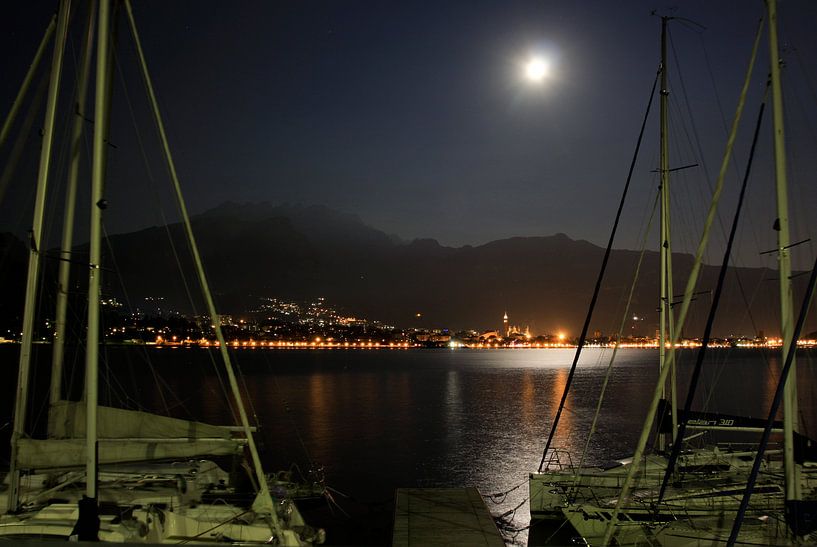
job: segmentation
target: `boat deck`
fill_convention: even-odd
[[[505,544],[483,499],[475,487],[461,488],[399,489],[396,494],[396,503],[392,547],[429,546],[477,546],[504,547]]]

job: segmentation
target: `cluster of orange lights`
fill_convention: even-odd
[[[497,343],[493,343],[483,342],[485,343],[467,344],[451,344],[451,347],[480,348],[490,349],[494,348],[499,349],[519,349],[542,348],[569,348],[576,347],[575,344],[565,343],[567,342],[541,343],[533,343],[527,342],[508,345]]]
[[[389,349],[420,348],[426,345],[413,342],[375,342],[371,341],[349,342],[323,341],[260,341],[249,339],[251,340],[233,340],[226,343],[228,347],[239,349],[252,349],[256,348],[269,349]],[[512,345],[503,345],[499,343],[482,343],[468,344],[455,342],[446,345],[453,348],[492,349],[568,348],[576,346],[565,342],[549,343],[528,343]],[[188,338],[180,341],[175,336],[170,341],[158,336],[151,345],[163,346],[206,347],[220,347],[220,342],[206,339],[193,340]]]
[[[381,342],[363,341],[359,342],[293,341],[260,341],[249,339],[251,340],[233,340],[226,343],[231,348],[266,348],[273,349],[280,348],[284,349],[291,348],[317,349],[346,348],[366,349],[373,348],[393,348],[393,349],[413,347],[417,345],[407,342]],[[220,342],[205,339],[168,342],[157,336],[156,345],[169,345],[211,347],[220,347]]]
[[[424,345],[412,342],[387,342],[365,341],[348,342],[328,341],[317,338],[312,341],[278,341],[232,340],[226,344],[231,348],[308,349],[397,349],[424,347]],[[447,347],[456,348],[487,349],[536,349],[575,348],[575,344],[560,341],[551,343],[532,343],[528,342],[509,345],[488,342],[472,343],[451,342]],[[161,336],[157,336],[155,341],[148,344],[160,346],[175,346],[220,347],[220,342],[206,339],[195,340],[188,338],[180,341],[176,335],[166,340]],[[747,340],[734,343],[710,342],[709,347],[778,348],[782,346],[782,339],[768,339],[764,341]],[[632,342],[620,342],[618,348],[656,348],[660,345],[657,340],[647,339],[642,341]],[[676,343],[675,348],[696,348],[702,345],[699,340],[685,340]],[[797,342],[798,347],[817,347],[817,339],[802,339]],[[587,347],[610,348],[617,347],[615,341],[601,344],[587,344]],[[666,347],[671,347],[667,342]]]
[[[778,338],[779,339],[768,339],[764,341],[754,341],[750,340],[738,342],[736,345],[739,347],[749,347],[754,348],[767,347],[778,348],[783,346],[783,340]],[[817,340],[813,339],[801,339],[797,341],[797,347],[817,347]]]

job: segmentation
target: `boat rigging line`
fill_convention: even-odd
[[[226,372],[250,453],[256,477],[259,483],[260,489],[253,505],[253,509],[269,511],[271,529],[276,536],[282,529],[272,500],[244,404],[244,398],[240,391],[220,323],[220,317],[217,312],[202,261],[197,246],[191,223],[183,197],[181,186],[170,150],[169,143],[160,112],[136,26],[130,0],[124,0],[124,6],[137,54],[139,64],[153,115],[160,137],[162,148],[176,197],[179,211],[183,220],[183,225],[192,253],[203,295],[215,330]]]
[[[639,470],[642,458],[655,418],[669,372],[674,369],[676,354],[675,347],[678,342],[686,320],[690,302],[698,281],[705,251],[708,245],[711,229],[717,215],[726,175],[740,122],[762,33],[762,23],[759,24],[746,75],[739,98],[729,137],[727,141],[718,176],[707,214],[705,223],[695,255],[694,261],[686,284],[684,300],[675,326],[675,330],[671,337],[668,357],[660,373],[631,464],[626,478],[622,486],[614,508],[605,530],[602,545],[609,545],[616,528],[619,514],[630,493],[635,477]]]
[[[487,499],[496,504],[504,503],[507,495],[525,485],[529,481],[525,480],[505,491],[496,493],[483,495],[483,498]]]
[[[728,547],[735,545],[759,472],[760,466],[773,428],[774,422],[782,402],[789,372],[792,367],[797,349],[797,341],[804,325],[808,314],[817,284],[817,260],[815,260],[809,280],[808,286],[794,330],[784,364],[778,382],[774,397],[749,478],[727,543]],[[790,525],[795,535],[801,535],[800,524],[800,519],[806,517],[807,511],[801,504],[810,502],[801,500],[786,500],[787,516],[791,515],[792,519]]]
[[[655,76],[633,156],[618,208],[598,276],[591,301],[586,315],[572,364],[567,378],[559,406],[538,467],[540,473],[543,469],[544,463],[558,425],[583,347],[585,343],[589,326],[604,276],[623,209],[642,142],[648,118],[661,72],[664,67],[659,67]]]
[[[55,13],[51,19],[42,38],[34,57],[16,97],[0,131],[0,147],[4,143],[12,126],[14,121],[39,65],[46,48],[57,26],[57,16]]]
[[[692,163],[694,164],[690,164],[674,168],[667,169],[666,172],[674,172],[683,170],[691,168],[697,167],[700,165],[697,163]],[[661,172],[661,170],[659,169],[654,169],[650,172],[657,173]]]
[[[700,376],[706,351],[711,339],[712,330],[726,276],[729,266],[731,253],[736,235],[752,165],[761,128],[769,87],[767,83],[763,101],[760,106],[747,164],[727,244],[724,253],[712,302],[705,327],[702,344],[697,354],[696,362],[694,367],[682,416],[689,416]],[[681,451],[687,424],[686,419],[679,420],[678,433],[674,441],[666,470],[662,482],[656,503],[656,511],[663,498]]]
[[[777,248],[771,250],[765,251],[758,253],[761,255],[771,254],[779,252],[782,248],[784,250],[792,248],[811,241],[811,238],[807,238],[802,240],[785,246],[779,249]]]
[[[14,175],[22,155],[24,147],[31,133],[32,126],[35,118],[39,115],[43,105],[43,97],[46,91],[49,80],[48,74],[46,71],[40,79],[35,90],[33,98],[30,103],[16,138],[7,159],[0,177],[0,201],[1,203],[10,182]],[[0,138],[0,148],[2,148],[5,138]],[[7,122],[11,118],[7,117]]]
[[[127,105],[148,182],[150,183],[161,220],[160,224],[164,229],[167,241],[174,259],[185,294],[195,316],[199,314],[188,279],[184,274],[178,248],[170,228],[171,224],[168,220],[157,186],[154,174],[145,146],[144,140],[137,119],[125,79],[124,72],[117,56],[115,63],[125,101]],[[221,393],[225,400],[230,400],[229,388],[215,355],[208,351],[209,360],[216,375]],[[239,419],[233,406],[229,403],[227,406],[234,422],[238,423]],[[161,142],[161,131],[154,118],[153,126],[157,137]],[[141,78],[146,95],[150,96],[150,90],[146,80]],[[132,40],[131,44],[134,50],[134,55],[138,55],[136,42]],[[185,240],[191,259],[193,254],[189,241]],[[257,420],[257,415],[250,399],[251,412]],[[165,170],[170,178],[173,175],[165,163]],[[239,368],[238,372],[243,382],[243,376]]]
[[[577,467],[581,469],[584,465],[585,458],[590,448],[590,443],[592,438],[595,433],[602,406],[614,364],[626,324],[627,319],[630,314],[630,309],[638,280],[644,256],[646,252],[647,240],[658,205],[660,197],[660,192],[656,192],[656,194],[651,213],[647,224],[644,230],[639,256],[630,289],[617,334],[617,342],[612,351],[601,388],[591,426]],[[578,485],[580,476],[576,474],[573,486],[575,489]]]

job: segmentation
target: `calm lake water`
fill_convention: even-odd
[[[528,523],[527,474],[537,468],[575,350],[440,350],[242,350],[235,354],[261,428],[260,436],[269,470],[286,469],[294,462],[306,470],[311,464],[324,466],[327,484],[348,496],[336,495],[336,500],[350,516],[349,520],[339,511],[318,515],[329,529],[331,543],[389,543],[394,490],[401,487],[476,486],[485,495],[513,490],[498,503],[486,502],[495,515],[519,506],[513,523],[523,529]],[[211,349],[107,348],[100,403],[143,408],[218,424],[230,423],[230,413]],[[632,453],[657,376],[657,350],[620,350],[610,380],[597,432],[590,445],[589,462],[600,462]],[[777,353],[760,350],[712,349],[703,377],[698,409],[760,417],[768,411],[782,364]],[[586,349],[553,446],[582,450],[612,350]],[[809,432],[816,426],[814,350],[801,350],[799,372],[800,410]],[[3,369],[3,424],[10,418],[16,374],[17,346],[0,347]],[[48,388],[48,346],[37,346],[38,360],[34,383],[39,392]],[[687,350],[680,357],[679,385],[685,385],[695,354]],[[42,397],[33,401],[31,414],[41,426],[46,413]],[[527,537],[524,530],[516,539],[523,545]]]

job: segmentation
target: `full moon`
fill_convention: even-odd
[[[540,82],[547,76],[549,67],[547,63],[542,59],[537,57],[529,60],[525,67],[525,73],[528,79],[534,82]]]

